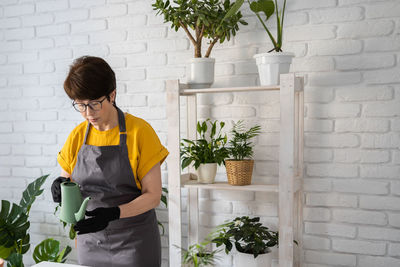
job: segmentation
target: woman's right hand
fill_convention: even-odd
[[[57,178],[53,181],[51,188],[51,191],[53,199],[53,201],[57,203],[61,203],[61,183],[68,181],[71,181],[70,178],[66,178],[66,177],[61,176]]]

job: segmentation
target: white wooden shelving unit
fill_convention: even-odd
[[[269,193],[278,193],[279,217],[279,267],[285,267],[300,266],[301,259],[302,207],[303,148],[304,119],[304,107],[303,78],[292,73],[281,75],[279,86],[240,87],[224,88],[189,89],[188,85],[179,83],[179,80],[168,80],[166,85],[167,91],[168,144],[170,154],[167,159],[168,165],[168,186],[169,194],[168,199],[169,221],[169,267],[181,266],[181,252],[178,247],[182,247],[181,188],[188,188],[187,204],[188,222],[188,244],[198,243],[199,222],[198,205],[198,189],[250,191]],[[271,91],[280,90],[280,132],[279,165],[279,185],[255,184],[244,186],[232,186],[227,183],[218,182],[213,184],[199,184],[194,180],[190,180],[193,170],[181,175],[180,154],[180,97],[186,97],[187,115],[187,138],[196,139],[197,110],[196,95],[203,93],[248,92],[257,91]],[[293,240],[298,241],[299,245],[295,245]]]

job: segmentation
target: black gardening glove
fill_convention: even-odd
[[[82,220],[76,223],[74,229],[79,236],[81,234],[92,233],[103,230],[108,226],[109,222],[120,218],[120,208],[118,207],[105,208],[101,208],[96,208],[95,210],[86,212],[86,215],[91,217],[90,218]]]
[[[61,203],[61,183],[68,181],[71,181],[70,178],[68,178],[60,176],[61,177],[56,178],[53,182],[51,187],[51,191],[53,199],[53,201],[57,203]]]

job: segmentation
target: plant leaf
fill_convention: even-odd
[[[237,0],[239,1],[235,1],[234,5],[232,5],[232,6],[225,15],[221,22],[221,23],[232,16],[237,13],[243,4],[244,2],[244,0]]]
[[[73,226],[71,223],[69,234],[69,238],[72,240],[76,238],[76,231],[75,231]]]
[[[16,253],[12,253],[10,257],[7,258],[7,267],[24,267],[23,260],[22,262],[23,257],[22,254]]]
[[[265,14],[266,18],[266,20],[274,13],[275,9],[275,5],[273,1],[271,0],[257,0],[259,1],[255,1],[250,4],[250,9],[255,13],[263,12]]]
[[[22,195],[22,198],[19,205],[24,209],[24,213],[29,212],[30,209],[37,196],[41,195],[43,191],[43,189],[41,189],[41,187],[48,177],[50,175],[45,175],[38,178],[34,181],[28,185],[28,186],[24,191]]]
[[[5,259],[9,257],[13,249],[13,247],[5,248],[7,247],[1,246],[0,247],[0,258]]]
[[[2,200],[2,205],[0,213],[0,246],[3,246],[7,248],[14,247],[16,242],[20,239],[24,238],[30,225],[29,220],[28,222],[28,217],[24,212],[23,208],[14,203],[10,211],[10,202],[6,200]]]
[[[43,262],[41,261],[60,262],[64,262],[66,257],[71,251],[71,247],[68,246],[62,250],[60,254],[59,255],[60,246],[60,242],[51,238],[49,238],[44,240],[39,244],[35,247],[34,251],[32,256],[36,263]]]
[[[66,261],[66,257],[72,250],[73,249],[69,246],[68,246],[64,248],[58,256],[57,258],[57,262],[62,263],[64,263]]]

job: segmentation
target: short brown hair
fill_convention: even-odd
[[[84,56],[74,60],[73,64],[70,67],[69,73],[64,83],[64,89],[67,94],[72,100],[79,99],[87,99],[92,100],[97,99],[103,96],[107,96],[109,100],[109,94],[115,90],[116,84],[115,73],[104,59],[98,57]]]

